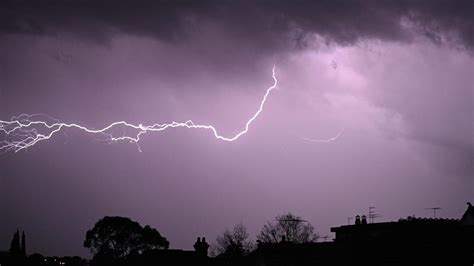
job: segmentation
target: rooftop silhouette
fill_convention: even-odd
[[[45,257],[39,254],[26,255],[26,235],[17,230],[13,235],[9,252],[0,252],[0,265],[5,266],[64,265],[83,266],[120,265],[125,266],[156,265],[195,265],[210,266],[227,265],[272,266],[293,265],[297,266],[316,265],[448,265],[471,266],[474,262],[474,207],[468,202],[468,207],[460,219],[430,218],[418,218],[410,216],[391,222],[368,222],[366,215],[356,215],[353,224],[330,228],[335,234],[333,241],[317,242],[318,235],[306,235],[305,230],[312,230],[304,219],[290,213],[277,216],[276,220],[267,224],[258,237],[257,245],[252,248],[247,240],[248,234],[242,224],[236,225],[233,231],[225,231],[224,236],[216,241],[222,246],[213,257],[208,256],[210,246],[205,237],[197,237],[192,250],[168,249],[169,242],[155,229],[147,225],[143,227],[138,223],[126,217],[105,217],[97,222],[93,228],[87,232],[84,246],[90,249],[94,256],[90,261],[77,257]],[[295,233],[307,238],[295,237]],[[275,238],[266,236],[267,232]]]

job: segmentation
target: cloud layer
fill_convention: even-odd
[[[221,1],[211,0],[197,1],[95,1],[59,1],[53,0],[46,3],[35,2],[3,1],[0,10],[0,32],[5,33],[50,34],[66,33],[79,35],[91,40],[106,41],[115,35],[122,33],[140,36],[146,36],[173,42],[188,40],[190,36],[196,37],[211,24],[243,41],[251,42],[252,46],[267,49],[269,45],[280,48],[294,49],[306,46],[314,34],[321,35],[329,41],[347,45],[363,39],[374,39],[398,41],[412,40],[413,30],[430,37],[433,41],[440,42],[446,40],[462,47],[472,48],[474,41],[473,32],[474,24],[472,15],[474,4],[470,0],[449,1],[445,0],[423,1],[361,1],[357,0],[345,1]]]

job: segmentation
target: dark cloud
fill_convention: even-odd
[[[124,33],[155,38],[168,41],[182,40],[199,33],[210,24],[217,25],[239,40],[250,41],[254,46],[263,47],[297,48],[305,45],[314,33],[323,36],[328,41],[344,44],[350,44],[363,39],[397,40],[402,41],[410,40],[413,32],[421,33],[437,42],[447,41],[462,47],[472,47],[474,43],[474,19],[472,15],[474,11],[474,3],[468,0],[450,1],[445,0],[425,1],[303,1],[218,1],[214,0],[194,1],[53,1],[4,1],[0,8],[0,31],[4,33],[20,33],[49,34],[74,33],[96,41],[108,41],[115,33]]]

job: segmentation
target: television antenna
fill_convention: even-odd
[[[383,216],[381,215],[376,213],[375,211],[375,207],[371,206],[370,208],[369,206],[369,211],[368,215],[369,223],[374,223],[375,219]]]
[[[424,208],[428,210],[433,210],[433,218],[436,218],[436,212],[437,210],[441,210],[443,208],[437,207],[433,207],[429,208]]]
[[[354,218],[350,217],[347,217],[348,225],[351,225],[351,220]]]

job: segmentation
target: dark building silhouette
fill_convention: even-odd
[[[460,221],[461,224],[464,225],[474,225],[474,208],[471,203],[467,202],[468,208],[462,217]]]
[[[207,256],[209,245],[206,241],[206,237],[198,237],[194,245],[194,251],[189,250],[171,249],[155,249],[146,251],[142,254],[136,254],[130,257],[125,263],[125,265],[136,266],[142,265],[146,265],[175,266],[186,266],[191,265],[202,266],[213,265],[211,259]]]
[[[336,235],[334,242],[345,255],[342,264],[363,263],[371,265],[473,265],[474,259],[474,208],[468,203],[468,208],[460,220],[452,219],[420,218],[410,217],[394,222],[371,223],[363,222],[350,225],[330,228]]]
[[[342,250],[333,242],[325,242],[305,243],[301,244],[285,241],[278,243],[260,243],[255,251],[239,265],[266,266],[284,266],[288,265],[295,266],[330,265],[339,265],[338,260]]]
[[[460,220],[452,219],[433,219],[409,217],[395,222],[367,223],[366,216],[356,215],[354,225],[347,225],[331,228],[336,235],[333,242],[328,242],[297,244],[286,241],[273,244],[259,244],[257,249],[242,265],[277,266],[289,265],[296,266],[325,265],[372,265],[382,266],[431,265],[472,266],[474,262],[474,207],[468,203],[468,208]]]

